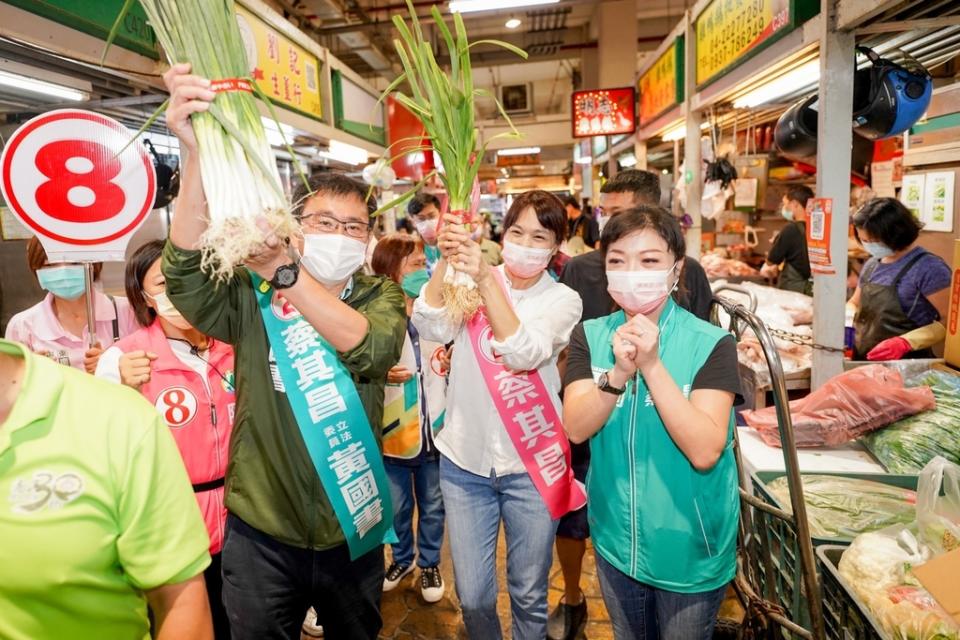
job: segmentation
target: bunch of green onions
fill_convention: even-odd
[[[284,240],[297,232],[298,225],[290,213],[273,153],[252,93],[242,90],[219,92],[207,112],[192,114],[191,119],[197,142],[203,184],[209,212],[209,226],[201,240],[204,269],[219,281],[229,279],[235,266],[244,260],[263,240],[263,232],[256,225],[257,218],[264,218],[277,236]],[[170,64],[190,62],[194,74],[213,80],[242,78],[270,106],[269,100],[250,77],[250,69],[236,19],[234,0],[139,0]],[[118,20],[118,24],[134,0],[127,0]]]
[[[499,137],[520,137],[498,100],[489,91],[474,88],[469,49],[479,44],[491,44],[505,48],[525,59],[526,52],[505,42],[493,40],[468,41],[463,19],[458,12],[453,14],[454,30],[453,34],[435,5],[430,11],[450,59],[449,73],[438,65],[430,42],[425,36],[411,0],[406,0],[410,16],[410,27],[400,15],[392,17],[399,36],[393,43],[405,71],[385,89],[381,101],[405,83],[409,84],[410,94],[397,93],[394,98],[421,119],[426,131],[426,136],[441,162],[444,171],[438,175],[447,192],[451,211],[463,215],[466,224],[472,224],[471,195],[488,143]],[[455,319],[472,316],[481,303],[475,282],[465,274],[448,269],[445,278],[444,298],[447,311]],[[478,133],[475,124],[475,99],[478,95],[492,98],[511,128],[510,132],[492,138],[478,148]],[[431,173],[417,186],[398,200],[404,200],[435,174]],[[401,155],[429,150],[418,146],[405,150]],[[395,206],[398,201],[385,206]]]

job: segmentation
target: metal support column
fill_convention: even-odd
[[[692,110],[692,98],[696,91],[696,35],[691,14],[688,10],[685,16],[684,94],[685,98],[683,107],[686,129],[685,143],[684,147],[685,175],[677,177],[686,186],[687,202],[686,212],[693,219],[692,227],[686,232],[687,255],[699,259],[701,252],[701,242],[702,228],[701,205],[702,187],[701,128],[702,116],[700,112]]]
[[[814,275],[814,314],[813,331],[817,343],[832,347],[843,348],[846,286],[849,213],[850,175],[852,160],[852,124],[853,80],[855,68],[855,37],[853,33],[837,31],[836,26],[836,1],[821,0],[820,75],[818,110],[817,197],[832,198],[832,218],[830,226],[830,253],[835,271],[832,275]],[[843,353],[814,349],[812,365],[812,388],[816,389],[843,370]]]

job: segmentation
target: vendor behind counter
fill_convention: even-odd
[[[760,273],[767,277],[773,277],[777,271],[777,265],[783,265],[778,278],[778,288],[813,295],[813,285],[807,249],[806,234],[806,202],[815,195],[807,185],[793,185],[783,197],[781,213],[788,222],[776,238],[768,254],[766,263]]]
[[[945,327],[940,321],[946,313],[952,271],[944,260],[917,245],[921,225],[904,205],[894,198],[875,198],[863,206],[853,217],[854,232],[859,242],[872,256],[863,267],[858,286],[848,303],[855,311],[855,359],[884,360],[933,357],[932,347],[941,343],[945,335]]]

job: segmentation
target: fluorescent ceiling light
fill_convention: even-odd
[[[282,147],[286,144],[292,145],[294,140],[295,129],[289,125],[278,123],[272,119],[267,117],[261,116],[261,121],[265,130],[268,142],[273,147]]]
[[[519,27],[522,23],[520,19],[516,18],[511,18],[506,21],[505,26],[508,29],[515,29]]]
[[[4,86],[70,101],[84,101],[89,97],[86,93],[66,86],[0,70],[0,86]]]
[[[335,140],[331,140],[329,144],[329,150],[320,152],[319,156],[347,164],[354,165],[366,164],[368,160],[368,154],[367,150],[342,142]]]
[[[520,148],[502,149],[497,151],[497,156],[513,156],[534,154],[538,154],[542,151],[540,147],[518,147]]]
[[[667,130],[662,134],[661,138],[663,142],[672,142],[685,139],[686,134],[686,123],[682,122],[681,123]],[[709,122],[703,122],[701,125],[701,130],[706,130],[709,126]]]
[[[593,160],[592,156],[581,156],[575,160],[575,163],[581,165],[591,165]]]
[[[453,0],[449,2],[449,11],[452,13],[463,13],[510,9],[549,4],[556,4],[560,0]]]
[[[814,59],[770,81],[734,100],[733,104],[734,108],[752,108],[770,102],[814,84],[818,83],[820,75],[820,64],[818,59]]]
[[[637,162],[637,158],[632,154],[619,158],[621,159],[619,161],[621,166],[626,167],[631,167],[636,166]]]

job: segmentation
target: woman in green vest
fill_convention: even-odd
[[[578,326],[571,337],[565,383],[563,422],[570,439],[577,443],[589,440],[592,460],[587,480],[589,517],[602,591],[618,639],[709,640],[726,587],[734,576],[738,509],[737,475],[732,448],[734,423],[732,407],[740,390],[736,346],[731,335],[683,310],[670,295],[682,284],[685,244],[680,226],[672,215],[660,207],[642,206],[617,215],[605,227],[600,242],[605,261],[609,291],[621,310]]]

